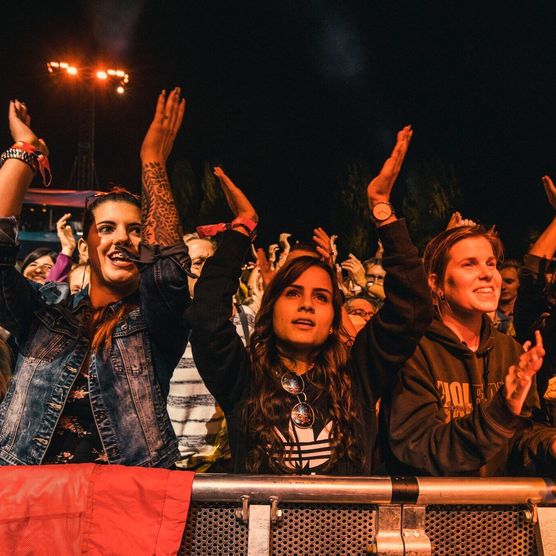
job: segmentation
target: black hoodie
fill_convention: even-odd
[[[514,339],[497,331],[485,315],[483,322],[479,348],[474,353],[447,327],[436,318],[418,346],[414,354],[405,365],[393,393],[389,415],[390,446],[395,457],[411,469],[403,469],[405,473],[440,475],[471,474],[485,476],[516,474],[535,474],[551,472],[554,460],[549,453],[549,447],[556,434],[556,429],[536,422],[533,417],[539,405],[538,395],[533,387],[530,392],[523,413],[519,416],[513,415],[507,407],[504,398],[504,378],[511,364],[516,364],[523,349]]]

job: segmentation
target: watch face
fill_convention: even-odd
[[[384,203],[379,203],[373,207],[372,213],[374,218],[380,221],[388,219],[392,214],[392,209],[388,204]]]

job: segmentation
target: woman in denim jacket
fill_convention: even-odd
[[[0,175],[0,323],[16,337],[19,349],[14,376],[0,410],[0,465],[20,464],[103,462],[131,465],[169,467],[179,458],[176,439],[165,408],[170,376],[184,350],[187,333],[183,314],[189,303],[187,280],[189,260],[164,167],[183,117],[185,104],[177,87],[168,95],[160,93],[154,119],[142,144],[143,207],[137,197],[122,189],[95,196],[85,211],[83,236],[87,243],[91,272],[89,293],[48,303],[14,267],[17,250],[17,220],[24,195],[35,171],[43,168],[48,151],[45,144],[32,132],[25,104],[15,101],[10,103],[10,129],[16,144],[2,156]]]

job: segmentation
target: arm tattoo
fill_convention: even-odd
[[[150,162],[142,164],[142,184],[143,188],[142,201],[142,240],[148,244],[156,244],[167,246],[175,244],[182,240],[183,232],[174,201],[165,167],[158,162]]]

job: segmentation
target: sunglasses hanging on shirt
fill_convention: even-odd
[[[305,393],[305,384],[302,377],[291,371],[286,371],[281,378],[281,385],[284,390],[290,394],[295,395],[298,401],[291,410],[290,417],[292,422],[299,428],[311,428],[315,420],[314,410],[307,401],[307,397]]]

